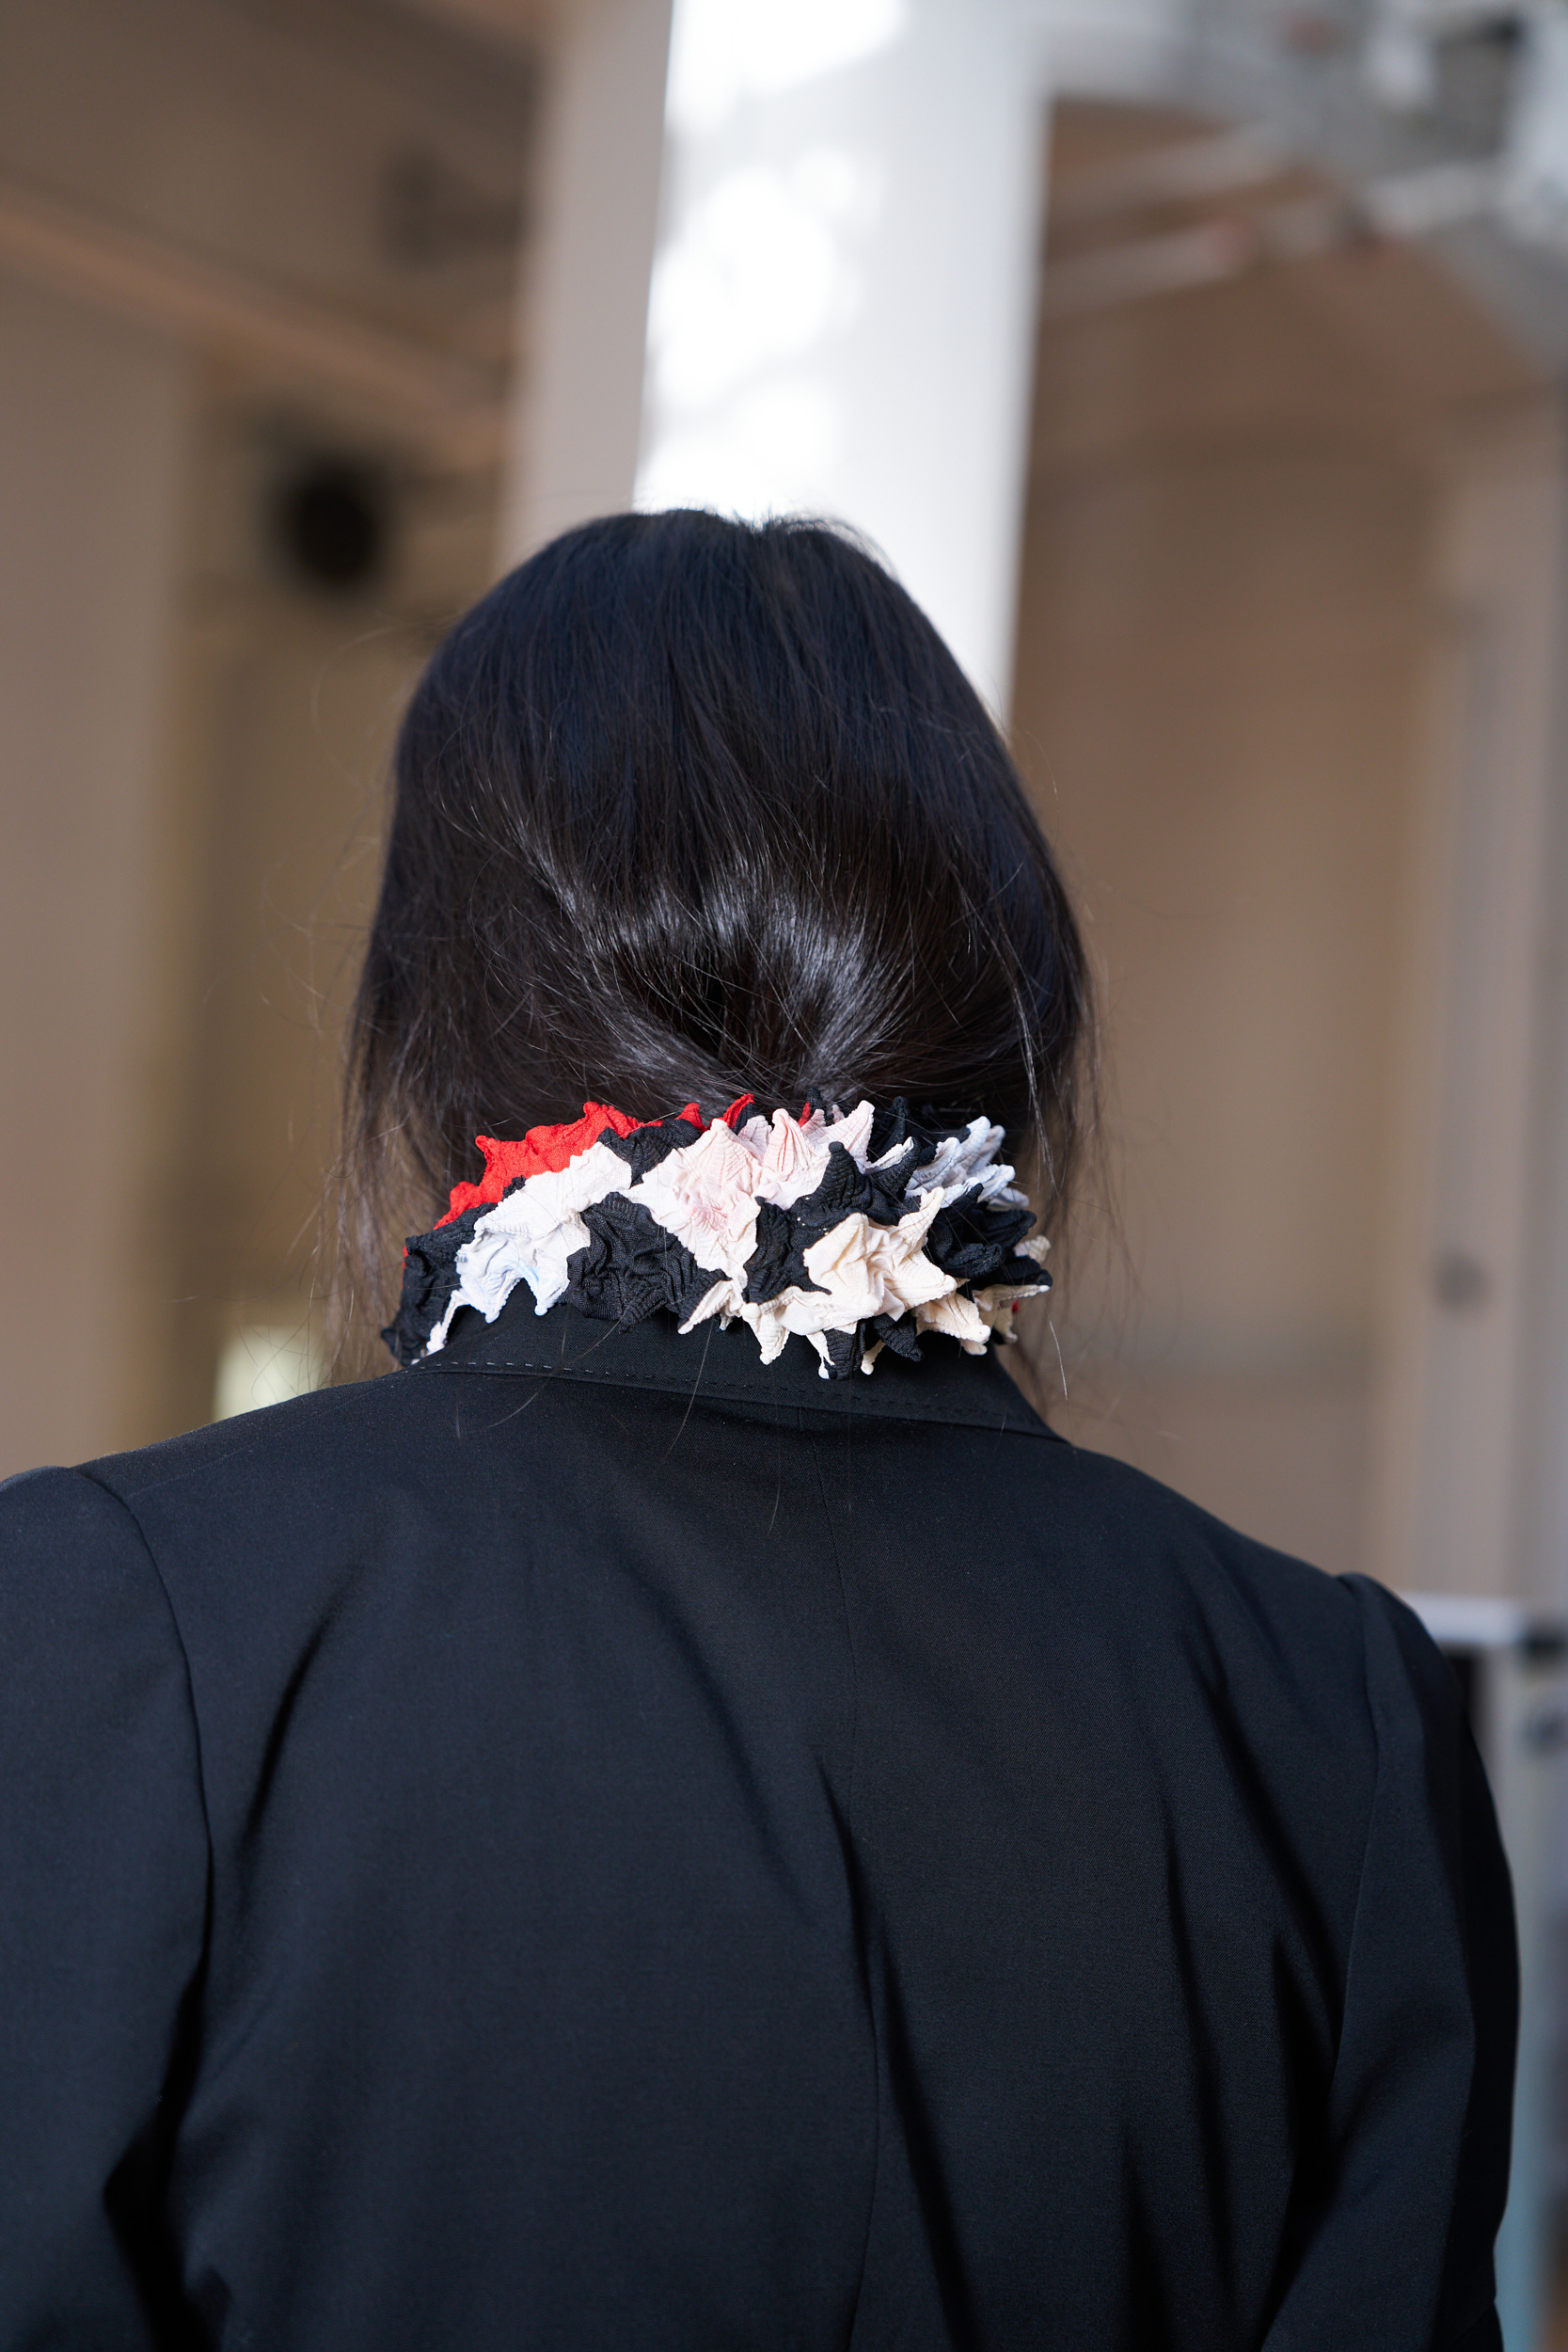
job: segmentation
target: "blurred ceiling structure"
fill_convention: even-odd
[[[56,39],[44,13],[23,7],[12,15],[13,69],[0,93],[0,265],[33,282],[174,335],[291,388],[334,388],[355,414],[438,443],[457,460],[499,450],[515,332],[515,262],[542,72],[538,12],[467,0],[416,8],[387,0],[157,0],[135,12],[89,8],[75,42]]]
[[[1170,8],[1140,0],[1062,0],[1048,9],[1054,92],[1164,104],[1226,127],[1101,173],[1055,208],[1074,248],[1054,272],[1049,300],[1062,311],[1152,294],[1366,242],[1417,239],[1481,301],[1544,369],[1568,367],[1568,9],[1556,0],[1325,0],[1316,5],[1259,7],[1254,0],[1195,0]]]

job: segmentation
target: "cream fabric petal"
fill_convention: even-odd
[[[629,1190],[628,1198],[646,1206],[657,1222],[682,1243],[701,1268],[744,1279],[746,1263],[754,1246],[759,1163],[754,1152],[721,1120],[715,1120],[693,1143],[670,1154]]]
[[[426,1356],[438,1352],[445,1345],[453,1317],[460,1307],[467,1303],[458,1290],[450,1298],[440,1318],[434,1327],[423,1351]]]
[[[863,1169],[874,1114],[872,1104],[863,1101],[852,1113],[829,1122],[818,1110],[801,1123],[782,1109],[775,1112],[764,1153],[763,1173],[758,1185],[759,1197],[782,1208],[791,1207],[816,1190],[828,1170],[831,1147],[837,1143],[848,1152],[858,1167]]]
[[[863,1172],[867,1165],[866,1154],[875,1114],[872,1104],[863,1100],[850,1114],[838,1115],[823,1129],[821,1138],[825,1156],[828,1148],[836,1143],[845,1148]]]
[[[683,1336],[702,1323],[719,1314],[724,1327],[733,1319],[742,1296],[744,1285],[729,1277],[716,1282],[705,1294],[696,1309],[677,1328]]]
[[[1011,1285],[992,1285],[974,1292],[974,1302],[989,1329],[1002,1343],[1011,1343],[1016,1338],[1012,1317],[1013,1308],[1022,1301],[1047,1294],[1051,1285],[1045,1282],[1032,1284]]]
[[[831,1328],[886,1312],[895,1312],[954,1292],[957,1282],[925,1256],[921,1244],[942,1202],[940,1193],[927,1193],[920,1205],[892,1227],[879,1225],[859,1212],[842,1220],[803,1251],[804,1264],[836,1311],[817,1327]]]
[[[974,1300],[955,1293],[932,1302],[921,1302],[915,1309],[916,1330],[931,1330],[943,1333],[958,1340],[970,1354],[984,1354],[990,1334],[989,1327]]]
[[[789,1320],[788,1299],[805,1295],[796,1290],[765,1302],[737,1301],[729,1319],[739,1320],[749,1327],[758,1341],[761,1359],[765,1365],[773,1362],[782,1353],[793,1327]]]
[[[881,1290],[867,1263],[871,1228],[863,1214],[856,1213],[831,1229],[802,1252],[805,1267],[833,1311],[828,1323],[816,1327],[824,1329],[837,1324],[847,1325],[881,1311]]]
[[[909,1137],[905,1141],[892,1146],[875,1160],[869,1160],[864,1164],[868,1169],[880,1169],[893,1166],[909,1151]]]
[[[747,1301],[741,1318],[761,1336],[770,1329],[780,1333],[779,1346],[791,1332],[805,1335],[840,1327],[844,1320],[842,1305],[827,1292],[794,1285],[757,1307]]]
[[[782,1109],[775,1111],[764,1152],[758,1182],[758,1197],[785,1209],[816,1189],[828,1168],[828,1152],[820,1140],[823,1124],[818,1114],[803,1126]]]

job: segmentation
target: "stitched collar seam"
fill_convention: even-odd
[[[1026,1419],[981,1420],[968,1413],[912,1409],[884,1397],[865,1398],[861,1406],[836,1406],[826,1399],[820,1404],[796,1398],[776,1400],[764,1391],[727,1385],[704,1384],[694,1401],[733,1403],[754,1407],[773,1403],[792,1404],[797,1410],[837,1421],[847,1411],[862,1414],[867,1419],[927,1422],[936,1425],[971,1427],[999,1436],[1053,1437],[1047,1425],[1033,1428]],[[673,1384],[628,1378],[624,1373],[517,1359],[447,1358],[443,1353],[412,1368],[418,1374],[482,1372],[531,1375],[560,1379],[594,1382],[680,1398],[689,1391]]]

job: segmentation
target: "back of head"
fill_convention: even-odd
[[[907,594],[847,535],[810,522],[743,524],[699,511],[614,516],[567,532],[506,578],[457,625],[430,662],[403,723],[385,876],[355,1012],[346,1156],[349,1254],[367,1275],[391,1227],[420,1225],[476,1164],[472,1137],[572,1119],[590,1097],[648,1120],[694,1099],[710,1114],[745,1091],[767,1107],[907,1098],[931,1124],[951,1129],[985,1113],[1040,1170],[1044,1221],[1060,1206],[1073,1158],[1087,1007],[1083,952],[1064,890],[1002,739],[952,656]]]

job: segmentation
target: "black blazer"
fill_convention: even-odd
[[[317,1394],[118,1459],[12,1481],[0,1506],[0,2344],[78,2347],[211,2344],[274,2352],[1041,2347],[1041,2352],[1405,2352],[1497,2346],[1489,2252],[1504,2193],[1514,1992],[1510,1898],[1488,1799],[1448,1667],[1406,1609],[1366,1580],[1335,1581],[1246,1541],[1141,1475],[1053,1438],[1000,1369],[931,1341],[924,1362],[828,1385],[801,1342],[764,1371],[750,1334],[536,1319],[522,1285],[493,1329],[467,1311],[446,1353],[414,1373]]]

